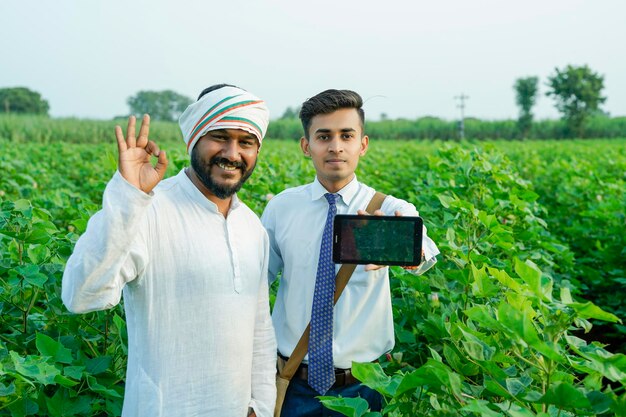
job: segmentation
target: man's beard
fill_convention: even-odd
[[[243,161],[232,162],[225,158],[215,156],[208,162],[203,161],[194,147],[191,156],[191,166],[203,185],[213,194],[220,199],[224,199],[228,198],[237,192],[241,188],[243,184],[251,175],[256,167],[256,162],[249,170],[247,164]],[[211,170],[214,165],[218,165],[220,163],[234,166],[242,170],[242,176],[238,182],[230,186],[223,184],[216,183],[211,176]]]

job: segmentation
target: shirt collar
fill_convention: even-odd
[[[356,175],[349,183],[336,193],[341,196],[341,200],[347,205],[349,205],[356,194],[358,190],[358,181]],[[322,198],[325,194],[329,192],[319,181],[317,177],[316,177],[311,186],[311,200],[313,201]]]

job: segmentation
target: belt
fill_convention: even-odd
[[[331,388],[336,388],[354,384],[361,382],[353,376],[350,368],[346,369],[335,368],[335,382]],[[308,382],[308,364],[300,364],[295,373],[294,374],[294,378],[300,379]],[[284,355],[279,354],[280,358],[286,362],[289,358],[282,356]]]
[[[335,382],[331,388],[336,388],[354,384],[361,382],[355,378],[351,372],[351,369],[343,369],[335,368]],[[295,372],[294,377],[308,382],[308,364],[301,364]]]

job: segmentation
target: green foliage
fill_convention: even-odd
[[[373,140],[356,174],[367,184],[416,204],[442,254],[437,265],[424,276],[415,276],[399,268],[392,268],[392,294],[397,340],[395,350],[379,364],[354,364],[354,374],[386,397],[387,405],[383,413],[371,413],[361,400],[324,398],[328,407],[354,416],[531,416],[626,415],[626,347],[614,341],[625,340],[626,330],[618,320],[626,318],[626,311],[616,294],[626,291],[623,257],[626,156],[626,140],[599,141],[499,142],[485,144]],[[0,140],[0,274],[0,415],[77,416],[120,416],[126,363],[126,331],[122,308],[83,315],[69,314],[60,301],[61,274],[66,260],[91,215],[100,207],[103,189],[116,168],[116,152],[111,123],[103,122],[92,131],[103,132],[92,145],[51,139],[43,145],[24,137],[18,143]],[[315,173],[308,159],[303,158],[297,143],[267,139],[261,150],[257,170],[238,195],[259,215],[269,199],[283,189],[310,181]],[[188,164],[182,141],[177,137],[163,142],[173,124],[155,124],[152,131],[170,160],[169,176]]]
[[[520,109],[520,115],[518,119],[518,127],[521,137],[524,138],[528,137],[533,119],[532,108],[536,102],[538,87],[538,77],[526,77],[517,79],[514,85],[514,88],[516,92],[516,103]]]
[[[0,89],[0,113],[36,114],[48,116],[49,106],[48,102],[41,97],[40,93],[36,92],[24,87],[16,87],[14,88],[4,88]]]
[[[607,99],[601,95],[604,85],[604,77],[593,71],[586,65],[581,67],[577,67],[569,65],[562,70],[556,68],[554,74],[548,78],[548,84],[549,90],[547,94],[555,99],[557,108],[562,114],[564,119],[567,123],[570,136],[582,138],[586,122],[588,118],[599,110],[599,106]]]
[[[98,121],[67,118],[55,119],[39,116],[30,116],[0,113],[0,138],[18,142],[33,142],[44,143],[59,142],[82,143],[108,143],[111,139],[111,132],[116,124],[126,126],[127,120]],[[457,140],[458,130],[456,123],[432,117],[425,117],[415,120],[398,119],[366,123],[366,132],[372,140],[410,140],[417,139],[440,140]],[[465,136],[470,139],[489,140],[501,139],[510,140],[519,139],[519,129],[516,120],[489,121],[467,118],[465,122]],[[626,117],[609,117],[602,115],[595,115],[587,119],[584,138],[621,138],[626,130]],[[268,128],[267,139],[272,140],[277,139],[298,142],[303,133],[299,119],[273,119]],[[568,136],[567,124],[560,120],[542,120],[533,122],[528,138],[545,139],[563,139]],[[155,132],[154,138],[159,142],[182,141],[182,136],[178,124],[173,122],[151,121],[151,131]]]
[[[127,99],[131,114],[140,117],[146,114],[150,114],[151,118],[155,120],[166,121],[177,121],[179,117],[184,111],[193,101],[187,97],[170,90],[162,91],[140,91]]]

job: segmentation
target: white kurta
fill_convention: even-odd
[[[251,405],[259,416],[272,416],[275,399],[275,369],[276,347],[269,311],[267,278],[268,238],[257,216],[234,196],[228,215],[225,219],[214,204],[206,199],[182,171],[176,176],[162,181],[150,196],[135,188],[117,172],[105,190],[102,209],[90,219],[86,232],[79,240],[64,272],[61,298],[72,312],[86,312],[110,308],[118,304],[123,291],[128,333],[128,361],[123,416],[168,417],[172,416],[243,417]]]

